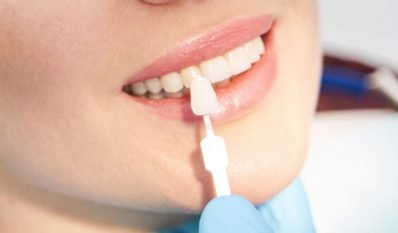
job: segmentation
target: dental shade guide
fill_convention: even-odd
[[[205,167],[212,175],[216,196],[221,196],[230,195],[231,193],[227,172],[228,161],[228,157],[225,142],[223,138],[214,134],[210,115],[218,110],[219,106],[216,94],[209,80],[203,77],[199,77],[192,80],[190,89],[191,101],[191,107],[194,114],[203,117],[204,124],[206,133],[206,137],[202,139],[200,144]]]

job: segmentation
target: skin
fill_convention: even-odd
[[[126,99],[120,89],[124,81],[185,40],[229,19],[244,16],[267,14],[275,16],[275,40],[278,59],[277,78],[266,98],[249,114],[235,121],[215,125],[217,133],[225,138],[230,156],[229,175],[233,192],[245,196],[255,203],[264,202],[286,186],[300,171],[306,156],[308,127],[314,111],[318,89],[320,65],[320,54],[317,23],[316,5],[314,0],[262,0],[206,1],[136,1],[112,0],[48,1],[0,0],[0,232],[6,232],[90,232],[145,232],[184,220],[192,214],[198,213],[213,196],[209,175],[204,170],[197,145],[202,135],[198,123],[177,121],[164,118]]]

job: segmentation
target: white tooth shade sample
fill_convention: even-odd
[[[190,93],[191,97],[191,108],[194,114],[200,116],[211,114],[217,112],[219,105],[217,97],[215,92],[208,79],[204,78],[194,78],[191,83]]]
[[[160,78],[161,85],[166,92],[171,93],[176,93],[182,90],[183,88],[183,84],[182,80],[180,76],[177,72],[173,72],[165,75]]]
[[[205,61],[200,64],[200,68],[202,72],[203,76],[210,80],[211,83],[215,83],[229,78],[232,76],[231,70],[229,65],[225,58],[221,56]]]

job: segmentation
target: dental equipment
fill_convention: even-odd
[[[350,61],[338,60],[337,61],[328,59],[332,61],[325,62],[322,75],[321,89],[325,94],[328,93],[347,94],[345,98],[349,98],[359,100],[365,96],[373,94],[373,95],[382,96],[377,98],[381,99],[384,97],[394,104],[396,110],[398,107],[398,77],[391,68],[366,66],[360,63],[354,63]],[[328,57],[326,57],[326,61],[327,61]]]
[[[378,90],[384,94],[386,96],[398,106],[398,81],[396,78],[394,73],[390,69],[382,67],[381,67],[377,69],[372,73],[368,75],[369,83],[370,88]]]
[[[191,107],[194,114],[203,117],[204,124],[206,133],[206,137],[202,139],[200,144],[205,167],[212,175],[216,196],[230,195],[231,193],[227,172],[228,161],[228,157],[224,139],[220,136],[215,135],[213,129],[210,115],[218,110],[219,106],[217,97],[213,88],[209,80],[203,77],[197,77],[192,80],[190,89],[191,101]]]

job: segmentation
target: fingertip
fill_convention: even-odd
[[[240,232],[272,232],[260,214],[252,204],[244,197],[236,195],[230,195],[228,196],[218,197],[209,202],[202,213],[199,224],[199,233],[227,232],[229,233]]]

